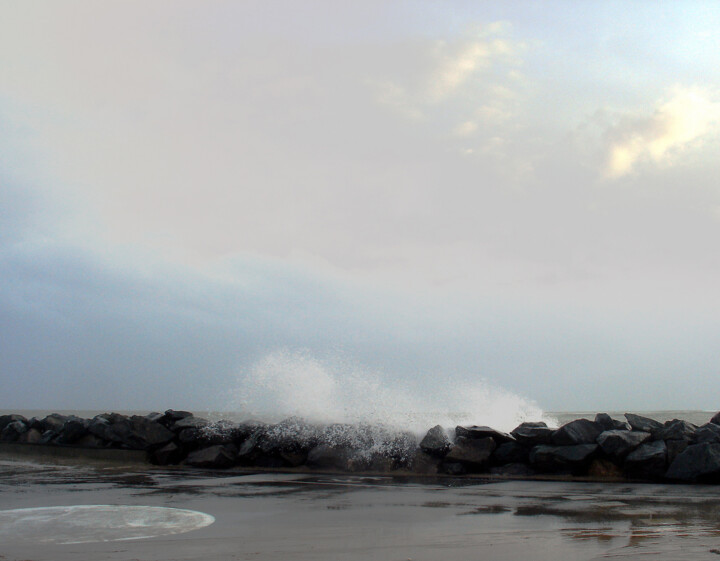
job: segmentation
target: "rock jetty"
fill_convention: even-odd
[[[568,476],[674,482],[720,483],[720,412],[700,427],[679,419],[663,423],[635,414],[625,413],[626,422],[615,419],[606,414],[598,414],[594,420],[578,419],[554,429],[541,422],[524,422],[507,434],[486,426],[459,426],[454,429],[435,426],[422,436],[381,426],[340,424],[317,425],[292,417],[274,425],[256,422],[209,421],[186,411],[168,411],[141,416],[106,413],[88,419],[57,414],[28,419],[20,415],[0,415],[0,442],[76,449],[81,457],[83,449],[119,449],[144,451],[151,463],[158,465],[181,465],[201,468],[222,469],[234,467],[321,470],[348,472],[386,472],[453,475],[482,474],[520,478]]]

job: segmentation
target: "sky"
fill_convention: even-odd
[[[341,403],[346,410],[384,394],[387,407],[452,407],[486,409],[598,410],[709,409],[720,408],[720,186],[720,37],[720,12],[713,2],[307,1],[0,1],[0,383],[0,408],[123,409],[281,407],[300,413]]]

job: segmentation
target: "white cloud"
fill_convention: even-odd
[[[704,88],[676,86],[668,98],[659,102],[652,116],[628,118],[610,133],[612,140],[609,146],[605,173],[610,178],[619,178],[632,172],[642,163],[648,162],[655,165],[673,165],[680,153],[702,144],[711,135],[717,133],[720,120],[720,100],[716,94]]]

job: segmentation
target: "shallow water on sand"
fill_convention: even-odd
[[[470,559],[493,561],[528,559],[538,561],[646,558],[664,560],[714,559],[720,550],[720,487],[613,483],[500,481],[490,482],[479,479],[456,479],[249,473],[130,467],[95,467],[77,464],[58,465],[0,460],[0,508],[9,521],[21,509],[84,505],[125,505],[134,513],[151,506],[154,516],[137,523],[146,525],[146,538],[128,540],[123,534],[129,518],[105,519],[106,529],[94,542],[74,543],[66,520],[62,526],[63,540],[52,539],[60,532],[51,515],[35,525],[17,525],[12,533],[0,527],[0,559],[15,561],[180,560],[328,560],[466,561]],[[214,517],[214,523],[172,533],[173,518],[161,516],[165,507]],[[86,524],[78,518],[77,535],[88,536]]]

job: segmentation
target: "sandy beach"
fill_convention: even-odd
[[[480,479],[404,479],[399,477],[225,472],[159,468],[133,465],[58,463],[5,457],[0,463],[0,559],[9,561],[188,560],[345,560],[442,561],[467,560],[499,561],[529,558],[537,561],[645,558],[674,560],[713,559],[720,551],[720,488],[712,486],[538,481],[488,481]],[[193,529],[196,519],[205,524]],[[115,505],[111,509],[89,505]],[[69,511],[51,507],[75,507]]]

